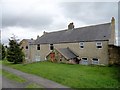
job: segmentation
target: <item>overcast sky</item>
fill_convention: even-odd
[[[112,17],[115,17],[116,21],[116,38],[118,41],[118,3],[117,1],[119,0],[112,0],[115,2],[95,2],[92,0],[93,2],[83,2],[79,0],[72,2],[74,1],[69,1],[63,2],[63,0],[59,1],[61,0],[2,0],[0,5],[2,8],[2,14],[0,14],[0,20],[2,24],[0,27],[2,30],[2,43],[7,44],[8,42],[8,38],[9,38],[14,34],[20,39],[28,39],[32,38],[36,39],[37,35],[40,35],[40,37],[43,33],[43,31],[50,32],[55,31],[62,30],[66,29],[68,24],[71,22],[73,22],[75,26],[75,28],[79,27],[86,26],[103,23],[110,22]]]

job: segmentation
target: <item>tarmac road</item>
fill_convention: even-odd
[[[69,88],[70,89],[69,87],[65,86],[53,81],[40,77],[38,77],[38,76],[26,73],[20,71],[6,66],[2,65],[2,69],[12,73],[23,78],[27,80],[28,81],[24,83],[20,83],[13,81],[12,81],[8,79],[3,76],[2,79],[2,88],[25,88],[28,84],[33,83],[37,84],[45,88],[67,88],[65,89]]]
[[[1,75],[0,76],[0,90],[3,88],[23,88],[28,84],[30,83],[27,82],[23,83],[19,83],[8,79]],[[2,69],[2,65],[0,65],[0,69]]]
[[[45,88],[70,88],[66,86],[65,86],[53,81],[40,77],[38,77],[38,76],[26,73],[20,71],[9,67],[3,65],[2,68],[2,69],[12,73],[25,79],[29,81],[28,82],[36,83],[37,84]],[[4,85],[4,81],[3,79],[3,83]],[[6,81],[5,83],[7,83]],[[12,84],[14,84],[13,82]],[[16,86],[17,86],[17,85],[16,84]]]
[[[0,90],[2,89],[2,76],[0,74]]]
[[[18,83],[10,80],[4,77],[2,77],[2,88],[24,88],[26,86],[24,84]]]

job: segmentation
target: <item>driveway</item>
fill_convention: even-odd
[[[38,77],[38,76],[26,73],[20,71],[6,66],[2,65],[2,69],[17,75],[18,76],[25,78],[27,80],[32,83],[35,83],[46,88],[69,88],[70,90],[70,88],[63,85],[57,83],[53,81],[40,77]],[[3,83],[3,88],[7,82],[10,82],[6,79],[4,78],[2,79],[6,81],[4,82]],[[19,85],[15,85],[15,87],[19,87]],[[12,84],[13,84],[15,83],[10,83]],[[8,85],[12,86],[10,84]]]
[[[2,88],[25,88],[26,85],[23,83],[19,83],[8,79],[4,77],[2,77]]]

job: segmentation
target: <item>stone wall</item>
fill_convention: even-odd
[[[84,58],[84,57],[88,58],[88,64],[92,64],[92,59],[94,58],[98,58],[99,60],[99,64],[102,64],[107,65],[108,63],[109,58],[108,55],[108,41],[101,41],[102,43],[102,48],[100,49],[99,50],[96,46],[96,41],[92,42],[84,42],[84,47],[82,50],[80,47],[80,43],[65,43],[57,44],[53,44],[55,48],[65,48],[69,47],[71,51],[72,50],[77,56],[78,54],[79,58]]]
[[[120,66],[120,47],[112,45],[109,45],[109,50],[108,48],[109,56],[109,64],[119,64]]]

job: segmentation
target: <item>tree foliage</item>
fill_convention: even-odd
[[[4,45],[2,45],[2,60],[4,60],[6,56],[6,53]]]
[[[4,60],[5,56],[6,58],[6,53],[5,48],[3,44],[0,44],[0,59],[3,60]]]
[[[20,45],[15,38],[11,38],[13,39],[9,39],[9,46],[7,52],[7,59],[9,62],[13,62],[15,64],[23,62],[24,58],[24,55],[21,48],[20,49]]]

